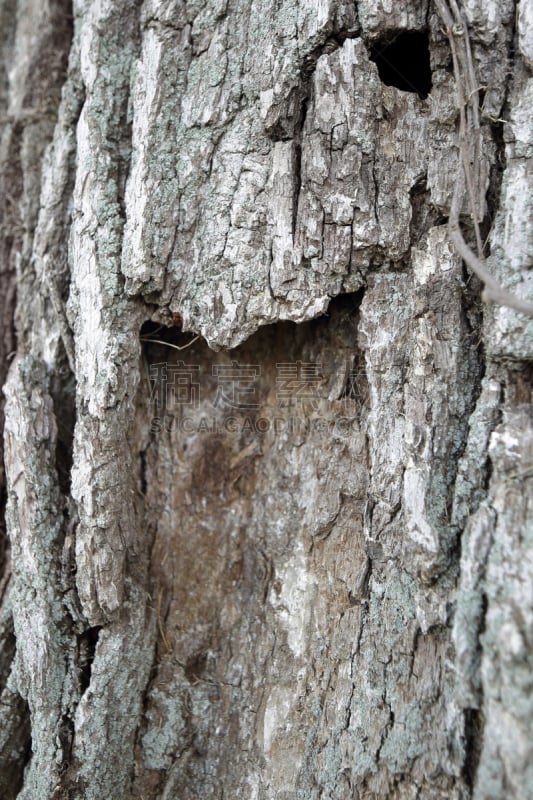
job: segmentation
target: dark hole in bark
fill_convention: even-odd
[[[182,320],[180,314],[172,314],[164,324],[148,321],[143,324],[140,331],[140,336],[141,342],[144,348],[158,345],[163,348],[167,345],[171,347],[174,346],[182,347],[190,342],[195,336],[194,332],[182,332]],[[184,350],[188,349],[184,346]]]
[[[354,346],[352,356],[347,360],[345,381],[338,400],[354,400],[360,410],[368,403],[369,393],[364,354],[356,345],[359,316],[359,308],[364,295],[364,289],[357,292],[343,294],[336,297],[330,302],[327,313],[331,318],[331,325],[350,333],[353,338]]]
[[[421,98],[425,98],[430,93],[432,86],[428,33],[422,32],[406,32],[381,38],[370,47],[370,58],[376,65],[381,79],[384,84],[395,87],[403,91],[417,93]]]
[[[0,695],[4,691],[11,669],[11,665],[16,653],[16,638],[14,632],[13,620],[11,616],[6,623],[2,645],[2,649],[0,659]]]
[[[481,744],[483,740],[484,720],[483,714],[480,710],[472,709],[466,709],[465,714],[465,760],[463,770],[464,778],[471,791],[474,787],[481,754]]]
[[[78,636],[79,681],[80,687],[80,694],[83,695],[90,683],[92,669],[92,665],[94,661],[96,647],[101,629],[101,626],[96,626],[88,629]]]
[[[357,352],[354,356],[347,375],[345,385],[342,391],[339,399],[349,399],[355,401],[360,409],[368,404],[369,394],[368,383],[365,366],[364,359],[361,353]]]
[[[418,245],[426,234],[432,227],[447,224],[448,218],[440,213],[431,203],[431,193],[427,186],[426,175],[418,179],[410,190],[409,194],[411,206],[410,238],[412,245]]]
[[[205,673],[207,662],[207,653],[199,652],[188,659],[188,660],[184,668],[186,678],[192,683],[196,683]]]
[[[182,319],[180,314],[174,313],[168,317],[164,324],[151,321],[147,321],[141,326],[140,335],[143,357],[143,365],[142,370],[143,384],[150,396],[150,403],[155,403],[161,412],[166,405],[166,399],[167,364],[173,364],[177,361],[189,360],[191,354],[189,348],[199,338],[193,332],[182,332]]]
[[[66,497],[70,492],[75,420],[76,416],[75,399],[75,378],[69,367],[65,351],[54,375],[52,385],[52,395],[54,406],[54,411],[57,423],[57,434],[55,458],[55,463],[60,489]]]
[[[72,718],[69,714],[64,714],[62,718],[58,733],[58,737],[61,748],[63,760],[60,769],[61,774],[64,774],[68,769],[69,763],[71,758],[74,735],[74,722]]]

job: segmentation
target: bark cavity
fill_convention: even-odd
[[[393,86],[403,91],[416,93],[424,100],[429,94],[432,87],[429,40],[428,33],[423,31],[400,31],[378,39],[370,46],[371,60],[376,64],[382,82],[388,86]]]

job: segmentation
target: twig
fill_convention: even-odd
[[[159,344],[181,351],[189,347],[201,337],[198,335],[186,344],[182,346],[180,346],[167,342],[163,340],[155,339],[148,337],[140,337],[140,342],[146,342]]]

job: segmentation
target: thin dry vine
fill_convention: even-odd
[[[479,173],[481,161],[480,156],[482,144],[479,107],[479,89],[472,57],[467,22],[456,0],[434,0],[437,10],[444,25],[451,49],[457,101],[460,117],[460,160],[450,212],[448,228],[451,241],[466,264],[484,283],[483,299],[508,307],[525,314],[533,316],[533,304],[519,298],[500,285],[487,269],[479,225],[483,203],[483,188]],[[474,226],[477,256],[467,244],[460,229],[460,211],[464,201],[465,185],[468,204]]]

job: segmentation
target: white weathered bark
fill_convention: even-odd
[[[378,798],[527,798],[533,788],[532,628],[533,322],[514,310],[480,304],[481,288],[450,245],[446,224],[458,168],[458,116],[448,40],[431,1],[263,0],[74,0],[0,0],[2,241],[1,287],[9,336],[16,280],[16,354],[5,351],[7,522],[11,558],[2,558],[0,621],[0,791],[9,798],[244,798],[258,800]],[[502,285],[526,299],[533,299],[531,206],[533,17],[528,2],[463,0],[482,98],[482,153],[475,170],[484,193],[483,230],[490,246],[489,268]],[[427,97],[384,84],[372,55],[405,30],[428,33],[433,88]],[[221,405],[220,373],[234,363],[254,366],[254,408]],[[198,383],[198,407],[157,406],[181,364]],[[312,366],[313,391],[305,399],[280,379],[280,364]],[[472,239],[465,205],[462,233]]]

